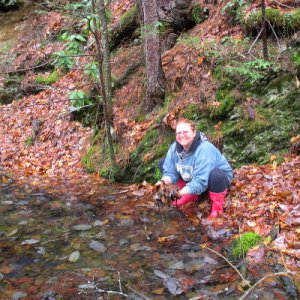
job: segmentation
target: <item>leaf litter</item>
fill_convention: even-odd
[[[238,276],[221,258],[201,249],[200,245],[205,244],[226,256],[230,241],[242,232],[251,231],[261,234],[268,242],[256,249],[252,249],[245,258],[249,263],[246,267],[249,279],[254,283],[267,274],[276,272],[280,265],[298,273],[295,284],[278,279],[272,279],[272,286],[264,285],[264,289],[254,290],[258,298],[268,297],[284,299],[299,296],[299,235],[300,165],[299,156],[287,156],[281,166],[273,163],[263,166],[249,165],[236,170],[234,182],[227,197],[224,217],[214,222],[204,219],[209,214],[210,204],[206,198],[179,211],[162,206],[158,208],[152,198],[154,188],[147,184],[141,188],[136,185],[128,186],[123,185],[113,186],[96,175],[86,174],[81,163],[82,154],[90,142],[91,130],[68,120],[69,104],[68,93],[76,88],[75,82],[85,83],[85,78],[77,71],[72,71],[55,84],[53,91],[46,90],[7,105],[0,115],[2,129],[0,133],[1,151],[1,166],[15,174],[14,178],[2,175],[1,187],[5,192],[1,199],[1,210],[2,216],[0,233],[0,280],[4,284],[0,291],[6,296],[22,297],[34,300],[49,296],[78,298],[78,288],[96,285],[108,291],[119,288],[118,281],[148,295],[156,294],[165,299],[172,296],[238,299],[242,293]],[[137,78],[128,85],[116,92],[117,104],[117,129],[124,127],[133,129],[120,134],[129,148],[133,149],[152,121],[137,124],[128,112],[123,111],[121,99],[130,91],[133,98],[138,98]],[[198,68],[192,71],[203,75],[203,65],[197,53],[185,46],[181,45],[168,52],[163,58],[167,77],[172,85],[176,76],[186,72],[184,61],[198,60]],[[42,131],[33,147],[28,147],[25,142],[31,135],[31,122],[35,119],[43,120]],[[64,22],[58,13],[50,15],[51,25],[45,34],[58,30],[60,22]],[[197,83],[192,79],[199,77],[189,73],[186,80],[194,84],[189,88],[191,97],[199,93]],[[207,37],[221,28],[212,28],[213,23],[205,29]],[[179,91],[176,101],[185,100],[187,96]],[[215,91],[213,86],[203,92],[209,97]],[[169,114],[170,124],[177,112],[175,108]],[[114,9],[125,10],[116,0]],[[101,274],[93,284],[87,282],[96,278],[95,274]],[[82,293],[79,299],[88,299],[89,295]],[[21,54],[15,67],[21,67]],[[92,240],[96,238],[103,240],[103,244]],[[94,222],[102,227],[100,233]],[[11,224],[21,226],[13,230]],[[210,76],[208,72],[204,80],[209,80]],[[75,229],[86,225],[88,229]],[[180,47],[186,47],[185,51],[180,52]],[[43,247],[36,247],[37,240]],[[167,64],[169,57],[174,63]],[[203,30],[200,26],[193,31]],[[130,7],[129,1],[125,4]]]

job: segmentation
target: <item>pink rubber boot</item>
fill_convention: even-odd
[[[188,194],[184,195],[180,198],[179,199],[172,202],[172,205],[176,207],[179,207],[187,204],[198,200],[199,198],[199,196],[197,195],[191,194]]]
[[[218,193],[210,192],[209,193],[209,198],[210,198],[212,202],[212,206],[211,213],[209,217],[210,218],[217,218],[217,217],[222,215],[223,213],[223,206],[226,194],[227,194],[227,189],[223,192]]]
[[[176,207],[179,207],[194,201],[196,201],[200,198],[198,197],[200,196],[191,194],[187,194],[185,195],[184,195],[180,198],[172,202],[172,205]],[[181,190],[186,184],[186,182],[181,179],[180,179],[176,182],[176,186],[178,186]]]

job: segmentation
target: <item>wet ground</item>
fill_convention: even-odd
[[[199,224],[199,215],[194,215],[195,207],[183,212],[167,207],[158,207],[151,197],[144,194],[142,189],[135,191],[112,185],[97,195],[98,201],[95,205],[82,201],[62,201],[58,198],[51,196],[25,185],[18,186],[8,177],[2,174],[1,179],[0,209],[1,213],[0,230],[0,299],[103,299],[121,299],[129,297],[131,299],[239,299],[245,292],[238,274],[223,258],[201,247],[205,243],[220,253],[226,254],[226,241],[235,232],[228,229],[215,231],[216,241],[213,234]],[[275,299],[297,299],[286,292],[286,288],[279,280],[273,279],[246,299]],[[261,272],[258,266],[248,270],[248,278],[254,279],[253,274]],[[243,271],[243,262],[239,262],[238,268]]]

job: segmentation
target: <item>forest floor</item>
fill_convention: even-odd
[[[95,174],[88,174],[81,163],[82,157],[89,145],[92,134],[92,129],[70,120],[69,103],[68,94],[83,85],[88,85],[87,80],[80,70],[76,69],[64,75],[50,88],[14,101],[10,104],[0,106],[0,141],[1,147],[0,156],[1,168],[18,183],[42,190],[53,197],[59,197],[74,201],[83,200],[97,205],[102,186],[109,187],[109,183]],[[233,227],[237,233],[252,232],[260,234],[264,239],[264,243],[249,252],[247,256],[248,270],[256,280],[268,274],[277,273],[270,266],[281,266],[295,280],[292,295],[300,291],[300,247],[299,243],[300,231],[300,156],[287,155],[282,164],[278,164],[271,157],[268,165],[248,165],[235,170],[235,177],[226,200],[224,216],[214,222],[207,221],[210,205],[208,198],[181,209],[193,225],[201,227],[203,237],[201,242],[209,249],[213,244],[215,251],[221,253],[224,245],[226,233]],[[12,70],[32,68],[38,57],[42,58],[54,51],[61,49],[62,44],[54,43],[41,47],[41,41],[54,35],[64,26],[68,26],[69,21],[56,11],[41,15],[32,15],[17,25],[18,38],[11,51],[19,54],[13,61]],[[117,133],[119,133],[121,146],[124,150],[118,161],[124,160],[135,147],[152,122],[151,118],[143,122],[133,121],[134,110],[140,105],[141,93],[140,84],[142,69],[140,69],[127,84],[115,92],[114,118]],[[163,61],[166,77],[170,85],[175,84],[176,78],[187,77],[176,97],[177,101],[168,113],[172,115],[184,101],[193,102],[199,90],[192,84],[197,80],[204,80],[202,93],[213,94],[216,89],[210,83],[209,69],[201,65],[190,73],[189,62],[196,60],[199,55],[190,51],[185,45],[175,47],[164,54]],[[203,39],[212,35],[220,37],[228,35],[238,37],[241,33],[238,28],[222,25],[214,26],[217,16],[205,24],[205,28],[200,25],[191,30],[191,34],[198,35]],[[112,59],[112,72],[118,77],[130,63],[140,59],[141,50],[139,46],[124,48]],[[142,197],[148,201],[153,201],[153,187],[145,183],[140,185],[120,186],[128,197]],[[40,131],[34,143],[29,143],[32,136],[32,121],[37,119],[42,121]],[[127,1],[125,7],[123,1],[115,1],[115,18],[129,7],[132,1]],[[277,284],[276,277],[266,280],[266,285],[270,287]],[[172,238],[171,234],[159,242],[167,247]],[[30,71],[23,83],[25,87],[31,84]],[[279,292],[274,297],[280,299],[288,299]],[[2,35],[2,42],[8,41],[10,37]],[[129,109],[125,104],[130,100],[132,104]],[[16,28],[12,32],[16,38]]]

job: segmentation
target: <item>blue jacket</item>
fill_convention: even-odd
[[[185,189],[187,190],[188,194],[194,194],[199,195],[207,189],[208,185],[209,174],[213,168],[218,168],[224,172],[231,183],[233,176],[233,171],[230,165],[226,159],[214,145],[208,141],[204,134],[197,132],[197,133],[188,153],[185,152],[183,148],[179,143],[175,142],[170,146],[163,167],[163,175],[162,179],[169,178],[174,185],[180,178],[187,182]]]

